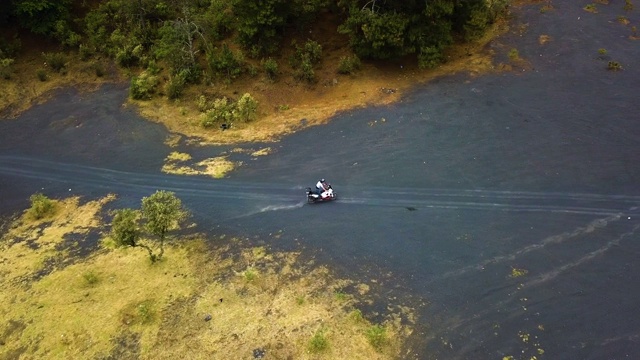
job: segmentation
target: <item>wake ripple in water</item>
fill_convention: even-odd
[[[158,173],[149,174],[128,172],[14,156],[0,156],[0,175],[34,179],[44,182],[56,182],[79,186],[90,189],[103,189],[114,192],[135,192],[145,194],[161,189],[175,192],[181,196],[188,196],[207,200],[224,199],[264,203],[277,202],[284,205],[271,205],[251,212],[256,213],[304,206],[299,201],[304,198],[303,186],[296,184],[284,184],[237,182],[225,179],[215,180],[203,176],[197,177],[178,176]],[[634,213],[640,203],[640,196],[607,194],[486,190],[403,188],[378,187],[362,189],[337,188],[339,197],[338,206],[402,207],[410,209],[459,209],[485,211],[528,212],[569,213],[602,216],[623,216]]]

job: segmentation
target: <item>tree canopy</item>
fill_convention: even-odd
[[[0,18],[0,29],[20,27],[26,31],[51,37],[63,46],[81,50],[82,56],[106,55],[114,59],[119,66],[155,70],[167,67],[173,79],[172,95],[179,96],[183,84],[219,78],[231,81],[245,73],[254,71],[245,66],[244,57],[263,59],[282,52],[283,48],[295,53],[297,44],[284,44],[284,38],[304,38],[317,19],[327,14],[338,18],[340,25],[334,31],[347,35],[353,52],[361,59],[392,59],[408,55],[414,55],[421,67],[434,67],[443,60],[443,51],[456,40],[465,41],[479,37],[506,7],[509,0],[339,0],[334,2],[326,0],[109,0],[90,2],[80,0],[9,0],[3,3]],[[300,79],[313,80],[313,62],[299,61]],[[10,40],[0,33],[0,54],[16,53],[9,48]],[[234,52],[239,47],[242,52]]]

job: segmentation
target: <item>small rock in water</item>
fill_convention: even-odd
[[[256,359],[260,359],[264,358],[265,354],[265,350],[263,349],[258,348],[253,350],[253,357]]]
[[[212,315],[211,314],[207,314],[204,318],[205,321],[210,321],[212,319]]]

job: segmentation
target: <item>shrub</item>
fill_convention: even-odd
[[[138,76],[132,78],[130,88],[130,95],[133,99],[140,100],[146,100],[150,99],[152,94],[155,93],[155,89],[157,85],[158,81],[157,77],[152,75],[148,75],[145,71]]]
[[[43,82],[47,80],[47,74],[45,70],[41,68],[40,68],[36,70],[36,74],[39,80]]]
[[[270,80],[274,80],[276,77],[278,73],[278,65],[277,61],[271,58],[267,58],[269,59],[264,60],[262,64],[267,76]]]
[[[368,341],[377,351],[381,351],[383,346],[386,344],[387,340],[386,334],[386,330],[383,326],[379,325],[373,325],[364,333]]]
[[[94,70],[97,77],[101,77],[105,75],[105,71],[102,65],[98,63],[97,63],[93,65]]]
[[[236,112],[237,118],[241,120],[246,122],[254,119],[257,115],[258,102],[248,93],[245,93],[238,101],[236,105]]]
[[[8,58],[3,58],[1,59],[0,60],[0,76],[5,79],[8,80],[11,78],[13,71],[12,65],[14,61],[14,59]]]
[[[318,63],[320,61],[322,54],[322,46],[318,43],[315,41],[311,40],[307,40],[307,41],[304,45],[303,53],[307,55],[308,55],[310,61],[314,64]],[[300,51],[300,49],[297,50]]]
[[[319,353],[324,351],[328,348],[329,344],[323,330],[318,330],[312,337],[309,342],[308,348],[311,353]]]
[[[210,107],[202,116],[201,125],[204,127],[212,127],[218,124],[228,122],[232,120],[234,116],[233,112],[234,108],[233,104],[228,102],[228,98],[225,97],[214,100]]]
[[[313,66],[309,58],[305,57],[299,65],[299,67],[296,73],[296,77],[300,80],[304,80],[310,83],[316,82],[315,70],[314,72]]]
[[[36,193],[32,195],[31,194],[30,199],[31,207],[29,208],[28,213],[32,218],[37,219],[41,219],[48,216],[53,214],[55,210],[55,202],[47,197],[41,193]]]
[[[181,73],[171,77],[167,83],[166,82],[165,90],[169,99],[177,99],[181,97],[184,91],[185,87],[185,76]]]
[[[242,73],[244,60],[242,54],[232,52],[226,44],[224,44],[220,52],[217,54],[213,51],[208,54],[208,58],[209,64],[214,73],[225,78],[230,81],[238,77]]]
[[[443,57],[442,52],[440,48],[435,46],[427,46],[421,48],[418,57],[418,64],[421,69],[430,69],[434,68],[439,65],[442,61]]]
[[[83,61],[87,61],[93,54],[93,50],[88,46],[84,44],[80,44],[79,47],[78,51],[80,59]]]
[[[47,65],[53,70],[57,72],[60,72],[66,65],[67,58],[66,57],[63,53],[43,53],[43,56]]]
[[[625,0],[624,10],[628,12],[633,10],[634,6],[631,0]]]
[[[605,55],[607,54],[607,50],[603,48],[599,48],[601,49],[598,49],[598,53],[601,55]]]
[[[343,74],[351,74],[357,70],[360,69],[361,65],[360,59],[356,56],[344,56],[340,58],[338,68],[338,73]]]

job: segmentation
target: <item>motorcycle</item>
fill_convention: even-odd
[[[308,203],[326,202],[335,200],[337,198],[337,194],[332,189],[331,185],[328,185],[327,190],[319,194],[311,189],[310,187],[306,188],[307,199]]]

